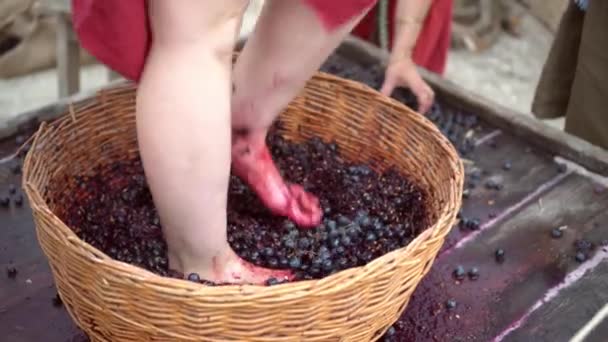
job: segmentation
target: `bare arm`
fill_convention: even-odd
[[[425,19],[432,0],[399,0],[395,18],[396,21],[393,45],[393,50],[391,54],[391,61],[397,61],[406,58],[411,58],[413,50]]]
[[[381,90],[383,94],[390,96],[395,87],[402,86],[408,87],[415,95],[419,104],[418,111],[424,113],[429,110],[434,98],[434,93],[432,90],[420,76],[412,59],[412,54],[432,0],[399,0],[395,17],[396,22],[393,46],[388,67],[386,71],[385,80]]]

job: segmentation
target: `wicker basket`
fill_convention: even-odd
[[[393,164],[419,183],[428,194],[432,225],[407,246],[375,260],[363,267],[345,270],[323,279],[284,284],[270,287],[258,286],[208,287],[182,280],[162,277],[137,267],[114,260],[80,239],[57,217],[49,186],[65,180],[65,176],[90,173],[94,166],[137,155],[135,120],[135,86],[127,84],[100,91],[94,100],[75,105],[60,119],[40,127],[24,164],[24,185],[33,210],[39,243],[49,260],[58,290],[72,318],[95,341],[368,341],[377,339],[397,320],[417,285],[430,268],[447,234],[454,223],[460,206],[463,181],[462,164],[452,146],[428,120],[399,103],[362,84],[319,73],[308,82],[306,87],[282,115],[285,137],[296,141],[314,135],[326,140],[336,140],[347,159],[369,162],[380,171]]]

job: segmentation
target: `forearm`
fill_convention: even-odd
[[[393,46],[391,54],[391,61],[395,61],[411,57],[413,51],[420,32],[432,1],[433,0],[399,0],[395,16],[395,29],[393,42]]]

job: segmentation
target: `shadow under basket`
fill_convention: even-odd
[[[283,137],[293,141],[300,141],[314,136],[337,143],[343,156],[353,162],[366,163],[379,172],[394,166],[404,175],[422,187],[426,193],[430,225],[408,245],[374,260],[365,266],[345,270],[322,279],[281,284],[274,286],[226,286],[210,287],[183,280],[163,277],[143,269],[115,260],[81,240],[57,215],[58,209],[50,189],[64,186],[67,177],[91,173],[95,166],[138,156],[135,122],[135,86],[129,83],[100,91],[94,98],[72,106],[64,116],[39,128],[24,164],[24,184],[33,212],[39,242],[51,266],[56,286],[71,316],[93,341],[370,341],[381,336],[400,316],[417,285],[429,270],[447,234],[454,224],[460,207],[463,184],[463,166],[455,150],[430,121],[420,114],[364,85],[318,72],[281,115]]]

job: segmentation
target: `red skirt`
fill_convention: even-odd
[[[447,62],[447,58],[451,42],[451,25],[453,6],[453,0],[433,0],[415,46],[413,53],[413,59],[416,64],[426,69],[441,75],[444,73]],[[377,7],[370,11],[366,17],[356,26],[352,33],[360,38],[368,41],[372,41],[377,27]],[[389,1],[389,6],[388,10],[389,16],[388,20],[389,48],[392,48],[392,44],[395,26],[395,17],[397,0]]]
[[[98,60],[126,78],[136,81],[140,78],[149,49],[151,37],[147,13],[147,5],[146,0],[72,0],[73,25],[81,45]],[[331,30],[344,23],[374,4],[378,0],[303,0],[315,11],[327,29]]]

